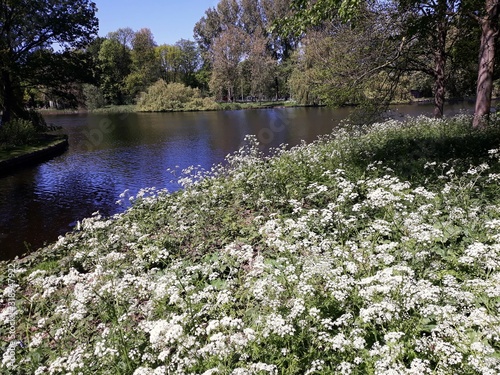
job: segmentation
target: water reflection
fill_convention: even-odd
[[[28,248],[34,250],[46,243],[55,241],[57,237],[69,231],[76,221],[89,216],[96,210],[107,217],[123,209],[115,204],[122,192],[128,189],[133,196],[143,187],[167,188],[172,191],[180,187],[172,181],[173,176],[169,170],[178,166],[179,170],[195,164],[209,170],[213,164],[222,162],[225,156],[239,148],[247,134],[255,134],[266,149],[285,143],[292,146],[304,141],[311,142],[320,135],[330,133],[341,119],[346,117],[349,111],[324,108],[304,108],[214,112],[183,113],[96,115],[69,115],[47,116],[47,122],[63,127],[62,132],[69,135],[69,149],[65,154],[40,165],[21,170],[14,174],[0,178],[0,259],[7,259],[25,253]],[[409,113],[413,115],[432,112],[432,106],[407,106],[393,109],[396,115]],[[450,114],[467,108],[467,103],[447,108]]]

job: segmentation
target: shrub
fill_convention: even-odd
[[[198,89],[191,88],[179,83],[167,83],[163,80],[160,80],[148,88],[146,92],[141,95],[137,103],[139,111],[160,112],[171,111],[194,110],[212,110],[217,108],[217,104],[212,100],[208,98],[202,98]]]
[[[29,143],[36,139],[37,134],[37,130],[31,121],[26,120],[22,119],[15,119],[3,125],[0,129],[0,143],[3,148],[21,146]]]
[[[106,103],[102,90],[93,85],[87,84],[83,87],[85,99],[85,104],[88,110],[93,110],[104,107]]]
[[[29,110],[24,112],[23,112],[20,117],[20,118],[29,122],[33,125],[34,129],[38,132],[44,132],[50,130],[49,127],[46,122],[42,115],[38,112],[34,110]]]

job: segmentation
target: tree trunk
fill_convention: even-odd
[[[2,115],[0,125],[1,126],[11,120],[14,103],[14,92],[10,75],[8,71],[2,70],[1,76],[2,78],[2,90],[3,98],[2,96],[3,101],[2,106]]]
[[[1,96],[2,103],[0,103],[0,108],[2,109],[2,113],[0,126],[13,119],[14,118],[20,117],[24,114],[23,97],[22,91],[18,80],[13,77],[8,68],[1,69],[0,75],[1,79],[0,85],[2,85],[1,90],[2,98]]]
[[[493,77],[495,58],[495,44],[498,37],[499,25],[498,27],[499,17],[499,0],[485,0],[485,9],[486,13],[484,17],[479,19],[482,33],[481,34],[477,87],[477,92],[473,125],[474,128],[480,128],[485,126],[489,117],[491,106],[491,100],[493,85]]]
[[[435,78],[434,87],[434,117],[439,118],[443,117],[444,109],[445,94],[446,90],[445,86],[446,82],[445,70],[446,64],[446,43],[447,35],[446,12],[446,0],[439,0],[438,7],[438,22],[436,28],[436,38],[435,61],[434,74]]]
[[[442,118],[444,112],[445,90],[445,66],[446,58],[444,53],[439,53],[445,51],[440,51],[436,53],[435,64],[435,82],[434,105],[434,114],[433,112],[435,118]]]
[[[276,101],[279,100],[279,81],[277,77],[275,77],[275,91]]]

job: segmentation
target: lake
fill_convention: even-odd
[[[90,216],[97,211],[105,217],[121,212],[126,208],[115,203],[126,189],[133,196],[142,188],[153,187],[174,191],[180,188],[174,181],[183,169],[193,165],[208,169],[213,165],[224,161],[225,156],[240,148],[247,133],[255,135],[265,150],[284,144],[295,146],[303,141],[312,142],[320,135],[331,133],[348,114],[350,109],[308,108],[276,108],[268,109],[208,112],[173,113],[85,114],[45,116],[47,123],[62,127],[61,132],[69,136],[69,148],[66,153],[42,164],[24,169],[0,178],[0,259],[10,259],[55,241],[60,236],[71,230],[77,221]],[[432,114],[432,105],[406,105],[392,108],[391,114],[398,118],[404,115]],[[466,102],[446,107],[446,114],[451,115],[463,111],[470,111],[472,105]]]

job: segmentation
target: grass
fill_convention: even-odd
[[[129,105],[112,105],[92,110],[91,113],[103,114],[114,113],[128,113],[137,112],[137,108],[136,105],[131,104]]]
[[[97,214],[78,223],[76,231],[26,259],[1,264],[0,282],[4,287],[0,316],[0,346],[2,374],[137,374],[495,374],[500,372],[500,149],[500,122],[495,119],[487,131],[471,131],[469,118],[463,116],[445,120],[420,118],[401,123],[394,121],[362,127],[348,126],[309,145],[275,150],[274,155],[266,158],[253,137],[246,138],[249,144],[228,158],[226,164],[205,172],[189,167],[179,181],[185,188],[173,194],[152,188],[141,191],[136,197],[121,196],[135,203],[127,212],[106,219]]]
[[[264,102],[256,102],[238,103],[240,102],[233,103],[229,102],[225,103],[217,103],[218,109],[216,110],[227,110],[250,109],[281,107],[293,107],[297,106],[297,103],[290,101],[266,101]],[[89,113],[100,114],[125,113],[130,113],[139,111],[136,105],[132,104],[126,105],[111,105],[89,111]],[[39,112],[46,115],[65,114],[70,114],[79,113],[79,110],[42,110]],[[190,107],[184,110],[180,109],[175,111],[190,111],[197,110],[193,107]],[[210,110],[214,110],[213,106],[207,109]],[[204,110],[202,104],[199,110]]]
[[[32,154],[50,147],[55,145],[64,140],[63,136],[46,137],[45,135],[41,135],[38,139],[34,141],[29,145],[7,147],[7,148],[0,149],[0,162],[6,161],[15,158],[26,155]]]
[[[257,102],[231,102],[221,103],[223,102],[218,103],[222,111],[223,110],[228,110],[249,109],[271,108],[278,107],[293,107],[297,106],[297,103],[293,101],[264,101],[260,102],[256,101]]]

